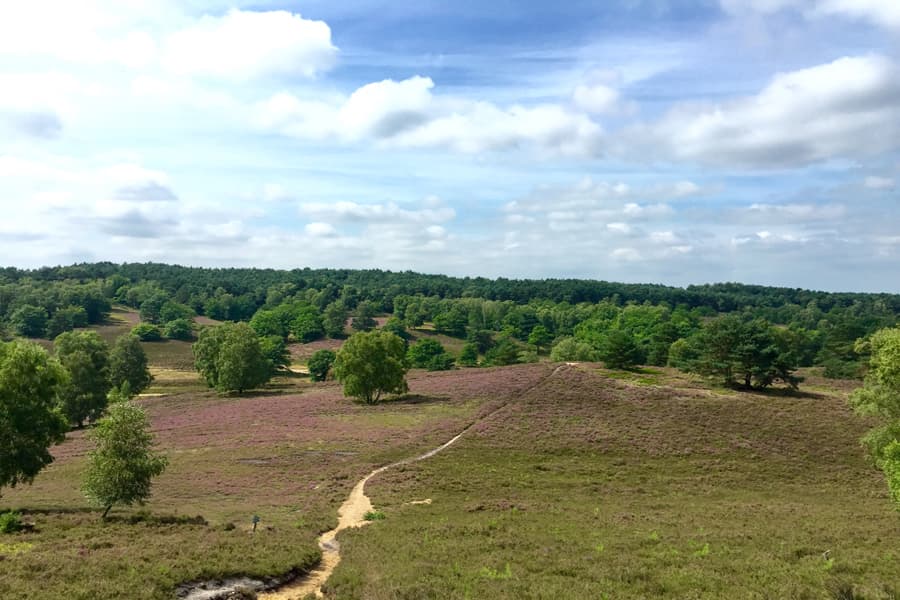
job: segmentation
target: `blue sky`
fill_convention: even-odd
[[[580,277],[675,284],[733,281],[833,290],[900,291],[900,207],[900,5],[894,0],[628,0],[616,2],[407,2],[373,0],[274,2],[91,0],[77,3],[37,0],[0,7],[0,203],[0,242],[5,264],[30,267],[93,260],[174,262],[193,265],[355,267],[508,277]]]

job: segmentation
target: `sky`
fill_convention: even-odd
[[[100,260],[214,266],[373,268],[508,278],[584,278],[683,285],[729,281],[837,291],[900,291],[900,3],[895,0],[490,0],[340,0],[275,1],[169,0],[0,0],[0,264],[27,267]]]

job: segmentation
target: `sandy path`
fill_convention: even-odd
[[[364,519],[365,514],[373,510],[372,504],[364,489],[367,482],[373,477],[389,469],[427,459],[456,443],[463,434],[460,433],[444,444],[419,456],[386,465],[372,471],[356,484],[347,499],[338,510],[339,522],[337,527],[321,535],[318,540],[322,553],[322,559],[319,565],[307,575],[272,592],[258,594],[259,600],[298,600],[313,592],[318,597],[324,597],[320,589],[340,561],[339,544],[335,538],[340,531],[349,528],[362,527],[370,522]]]
[[[461,432],[444,444],[421,455],[386,465],[373,470],[356,484],[347,499],[338,510],[339,522],[337,527],[321,535],[317,540],[322,551],[322,560],[316,568],[306,575],[274,591],[261,593],[257,596],[259,600],[299,600],[313,592],[317,598],[325,597],[320,589],[330,576],[340,561],[340,546],[336,539],[337,534],[344,529],[361,527],[369,523],[364,517],[366,513],[373,510],[371,500],[365,493],[365,485],[373,477],[387,470],[430,458],[454,444],[476,424],[472,423]],[[573,367],[576,363],[568,363],[558,367],[548,376],[521,393],[521,395],[527,394],[566,367]],[[480,422],[492,416],[507,406],[508,401],[478,421]]]

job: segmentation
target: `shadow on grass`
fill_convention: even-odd
[[[403,394],[405,395],[391,396],[381,399],[377,404],[384,404],[399,405],[407,404],[412,405],[429,404],[445,402],[451,399],[449,396],[427,396],[420,394]],[[364,404],[366,403],[357,401],[355,403]]]
[[[127,513],[116,513],[108,515],[104,522],[115,524],[128,524],[133,525],[141,523],[154,526],[175,525],[192,525],[209,526],[207,520],[201,515],[192,516],[164,514],[154,514],[146,510],[138,510],[137,512]],[[98,522],[101,522],[102,508],[88,507],[56,507],[52,508],[16,508],[11,510],[25,516],[92,515],[96,515]],[[0,509],[0,512],[6,512],[6,509]]]

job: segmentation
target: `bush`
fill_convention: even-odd
[[[23,526],[20,519],[21,517],[20,513],[9,511],[11,512],[0,513],[0,533],[6,534],[15,533],[22,530]]]
[[[551,361],[556,362],[593,362],[597,360],[596,352],[590,344],[579,341],[572,337],[567,337],[560,340],[552,349],[550,355]]]
[[[193,330],[190,320],[179,318],[166,323],[163,330],[165,337],[169,339],[187,341],[193,339]]]
[[[502,340],[495,346],[486,352],[484,361],[487,365],[494,366],[503,366],[515,364],[519,362],[520,347],[514,342],[508,338]]]
[[[160,341],[163,339],[162,333],[157,326],[147,323],[141,323],[133,328],[131,332],[134,335],[141,341],[147,342]]]
[[[315,352],[310,358],[307,364],[311,380],[318,382],[325,381],[334,363],[336,356],[335,352],[325,349]]]
[[[459,365],[466,367],[475,367],[478,363],[478,348],[476,344],[470,342],[465,344],[462,349],[458,361]]]
[[[437,341],[433,339],[422,339],[410,347],[407,352],[407,357],[412,367],[417,368],[430,368],[434,359],[447,353],[444,347]]]
[[[441,371],[452,370],[455,366],[455,359],[448,353],[442,353],[432,358],[429,362],[426,368],[430,371]]]

